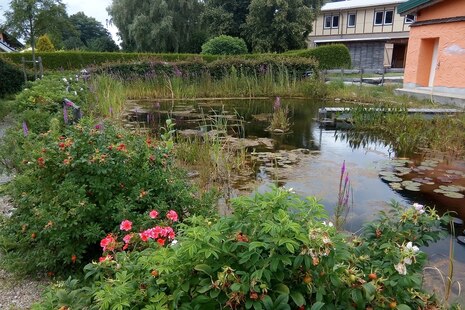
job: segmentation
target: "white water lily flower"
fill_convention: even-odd
[[[412,242],[408,242],[405,248],[408,250],[413,252],[414,254],[418,252],[419,250],[420,249],[416,246],[413,246]]]
[[[402,275],[406,275],[407,271],[407,269],[404,263],[401,262],[395,265],[394,266],[394,267],[398,273]]]

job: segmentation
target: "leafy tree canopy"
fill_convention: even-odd
[[[55,51],[55,48],[49,37],[46,34],[39,37],[37,43],[37,50],[40,52],[51,52]]]
[[[199,19],[201,11],[203,7],[203,2],[199,0],[114,0],[108,10],[109,13],[112,17],[113,22],[118,28],[122,43],[124,49],[134,51],[171,52],[191,52],[198,51],[202,42],[197,42],[201,32]]]
[[[205,9],[201,17],[202,21],[206,26],[210,36],[214,36],[223,34],[235,37],[241,37],[241,28],[245,23],[248,12],[248,8],[250,4],[251,0],[207,0],[206,2]]]

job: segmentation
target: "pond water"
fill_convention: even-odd
[[[174,118],[177,130],[196,129],[205,130],[207,115],[218,122],[225,119],[236,134],[248,138],[269,138],[268,150],[265,146],[257,146],[249,150],[274,152],[297,149],[303,149],[309,151],[294,153],[297,158],[278,174],[273,172],[274,168],[264,164],[258,166],[256,176],[260,182],[257,191],[265,191],[271,183],[277,182],[287,188],[292,188],[301,196],[317,196],[331,215],[337,202],[341,164],[345,162],[353,192],[353,203],[347,219],[346,229],[353,232],[358,231],[363,223],[373,219],[379,210],[386,209],[389,201],[396,201],[404,205],[416,202],[437,208],[440,213],[450,210],[456,212],[458,217],[465,221],[465,198],[449,198],[448,193],[458,193],[458,197],[465,192],[465,161],[444,161],[440,158],[430,159],[415,157],[398,161],[393,148],[381,140],[352,138],[344,132],[321,128],[315,120],[319,107],[335,105],[326,102],[292,99],[281,99],[281,105],[289,107],[289,117],[291,124],[291,134],[276,135],[266,130],[269,125],[269,118],[273,110],[273,98],[261,100],[228,100],[168,101],[143,101],[130,103],[128,107],[128,118],[134,123],[143,122],[145,126],[155,129],[160,126],[169,115]],[[449,242],[445,240],[429,247],[425,250],[431,255],[431,265],[444,265],[449,253]],[[455,273],[465,286],[465,247],[455,242]]]

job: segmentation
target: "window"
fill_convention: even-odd
[[[374,21],[374,25],[391,25],[393,22],[393,11],[391,10],[387,11],[381,11],[375,12]]]
[[[348,16],[347,23],[347,27],[355,27],[356,21],[356,14],[353,13],[349,13]]]
[[[384,22],[385,25],[390,24],[394,23],[393,22],[393,11],[385,11],[385,15]]]
[[[324,28],[338,28],[339,26],[339,15],[326,15],[324,19]]]
[[[407,24],[410,24],[414,22],[415,20],[415,15],[411,15],[409,14],[405,16],[405,20],[403,21]]]

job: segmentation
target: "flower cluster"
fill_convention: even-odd
[[[408,242],[406,245],[402,245],[400,248],[401,252],[401,260],[398,264],[394,265],[394,267],[398,273],[402,275],[406,275],[407,273],[407,269],[406,265],[411,265],[415,260],[416,262],[416,255],[419,251],[418,247],[413,245],[412,242]]]
[[[125,219],[121,223],[119,227],[121,231],[130,232],[123,237],[123,242],[118,242],[117,236],[113,234],[109,234],[101,240],[100,245],[102,248],[104,256],[100,257],[99,262],[110,261],[114,258],[109,252],[114,252],[121,249],[123,251],[127,250],[130,244],[134,247],[141,244],[144,247],[148,246],[150,240],[156,241],[160,246],[164,246],[167,242],[171,243],[175,243],[175,233],[172,227],[168,226],[157,226],[144,230],[139,233],[131,232],[133,228],[133,223],[129,220]],[[169,221],[174,222],[178,221],[178,215],[175,211],[171,210],[167,212],[166,217]],[[148,216],[153,219],[157,218],[159,214],[155,209],[149,212]]]

